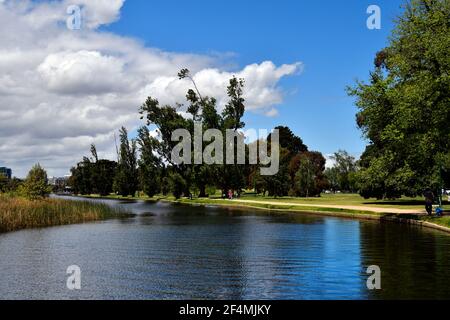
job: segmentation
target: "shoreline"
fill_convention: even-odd
[[[30,229],[40,229],[60,226],[73,225],[106,220],[116,218],[125,217],[126,213],[105,204],[86,201],[75,201],[67,199],[46,198],[33,201],[20,197],[7,197],[0,194],[0,235],[13,232]]]
[[[160,201],[163,202],[194,206],[214,206],[227,208],[254,209],[267,212],[282,212],[311,214],[315,215],[341,218],[348,219],[369,220],[373,221],[397,223],[409,225],[414,225],[418,227],[438,230],[450,234],[450,227],[449,227],[421,219],[422,216],[416,212],[407,213],[405,212],[400,213],[387,212],[390,210],[386,208],[386,212],[378,212],[366,210],[349,210],[335,206],[326,207],[326,205],[320,206],[309,205],[301,206],[294,204],[272,204],[261,202],[251,204],[238,201],[240,200],[212,199],[207,198],[201,199],[195,199],[191,200],[186,198],[178,199],[170,199],[162,197],[158,198],[152,198],[108,196],[103,197],[99,196],[74,196],[77,197],[92,199],[101,199],[129,201],[138,200],[146,201],[155,203]],[[231,203],[224,203],[225,201]]]
[[[415,213],[410,214],[415,218],[405,218],[393,213],[386,213],[382,214],[372,213],[350,213],[343,209],[342,212],[336,212],[323,210],[323,211],[308,209],[294,209],[288,208],[284,209],[280,208],[268,208],[253,206],[241,203],[239,204],[206,203],[190,202],[187,202],[191,200],[183,201],[165,199],[161,199],[157,201],[167,202],[190,205],[215,206],[227,208],[240,208],[244,209],[248,208],[271,212],[283,212],[311,214],[316,215],[341,218],[352,219],[376,221],[383,222],[387,221],[387,222],[411,225],[442,231],[450,234],[450,228],[448,227],[433,223],[428,221],[420,220],[420,216]],[[336,209],[332,207],[329,207],[329,209]]]

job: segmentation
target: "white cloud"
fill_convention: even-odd
[[[189,81],[180,81],[176,75],[180,69],[186,67],[190,69],[203,94],[216,97],[222,107],[226,100],[226,88],[229,78],[234,75],[246,79],[245,95],[248,110],[272,116],[277,116],[276,106],[283,101],[282,91],[279,87],[280,79],[301,71],[301,63],[278,66],[269,61],[252,64],[234,72],[227,71],[218,56],[165,52],[155,48],[146,47],[137,40],[97,30],[99,26],[115,22],[119,17],[124,0],[82,0],[37,2],[29,0],[0,0],[0,19],[2,26],[0,37],[0,165],[12,166],[17,176],[23,176],[33,163],[40,162],[48,169],[50,175],[65,175],[70,167],[88,153],[90,143],[96,143],[100,156],[115,157],[113,132],[123,125],[132,130],[142,123],[139,119],[138,108],[149,94],[158,98],[163,103],[183,102],[186,91],[190,86]],[[74,31],[67,29],[65,22],[67,18],[66,9],[69,4],[81,5],[83,9],[83,29]]]
[[[125,77],[123,73],[124,61],[115,57],[103,55],[99,52],[82,50],[77,52],[62,52],[49,55],[37,69],[45,83],[49,91],[64,94],[101,94],[111,92],[118,92],[127,87],[126,83],[122,83]]]

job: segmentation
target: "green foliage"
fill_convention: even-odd
[[[280,150],[280,160],[279,169],[278,173],[272,176],[267,176],[263,177],[265,184],[265,188],[268,192],[268,196],[280,197],[288,194],[290,186],[291,186],[288,168],[291,159],[291,155],[290,151],[286,149],[281,147]]]
[[[215,98],[202,96],[188,69],[182,69],[178,75],[180,79],[189,80],[195,88],[188,90],[186,97],[187,106],[177,104],[176,106],[160,106],[158,101],[150,96],[140,109],[142,119],[146,119],[148,125],[156,126],[160,134],[160,140],[154,142],[153,149],[161,159],[169,164],[173,171],[183,178],[186,187],[181,193],[188,194],[190,189],[197,188],[201,197],[206,195],[206,188],[207,184],[213,184],[225,191],[231,189],[239,192],[245,185],[246,165],[208,165],[204,164],[200,165],[175,164],[171,160],[171,152],[178,143],[171,140],[172,133],[177,129],[185,129],[194,137],[194,121],[202,121],[204,129],[219,129],[225,137],[225,129],[232,129],[237,130],[244,127],[242,120],[245,110],[243,94],[244,80],[233,77],[230,81],[227,90],[229,100],[222,114],[217,113],[217,102]],[[193,118],[184,118],[179,112],[183,107]]]
[[[49,195],[51,191],[51,187],[48,184],[47,174],[45,170],[39,164],[35,164],[29,172],[24,182],[20,188],[20,193],[28,199],[33,200],[43,199]]]
[[[368,84],[358,82],[355,87],[349,89],[349,93],[357,98],[356,103],[358,107],[357,122],[363,133],[370,143],[360,160],[361,169],[356,175],[361,194],[366,197],[395,198],[403,194],[412,196],[420,194],[427,186],[437,190],[443,185],[450,185],[449,174],[450,166],[444,159],[448,158],[450,153],[450,29],[450,1],[414,0],[407,5],[403,15],[399,18],[388,47],[378,53],[375,62],[375,69],[372,73]]]
[[[2,174],[0,174],[0,193],[16,193],[19,189],[19,188],[23,181],[19,179],[14,177],[15,178],[10,179],[6,176]]]
[[[92,171],[92,178],[91,176],[92,181],[93,193],[98,194],[102,196],[108,195],[112,192],[113,188],[113,179],[116,172],[117,162],[104,159],[100,159],[91,165]]]
[[[301,196],[309,197],[312,190],[316,189],[315,179],[314,168],[313,164],[310,159],[304,157],[300,161],[300,166],[295,176],[295,184],[296,188],[295,189],[299,194]]]
[[[274,128],[279,130],[279,139],[280,147],[284,148],[290,152],[292,156],[293,155],[299,154],[299,153],[308,151],[308,147],[303,143],[302,139],[294,134],[289,127],[283,126],[276,126],[278,127]],[[271,133],[266,140],[271,141]]]
[[[340,190],[339,177],[339,172],[338,168],[334,167],[330,168],[326,168],[324,174],[328,182],[328,186],[331,191],[335,192]]]
[[[225,108],[222,114],[224,124],[225,128],[232,129],[236,130],[244,127],[245,123],[241,121],[245,111],[244,100],[243,96],[244,80],[233,77],[230,81],[229,85],[227,88],[227,92],[230,99]]]
[[[31,200],[13,196],[0,194],[0,233],[30,228],[37,228],[86,222],[112,218],[124,217],[128,215],[120,209],[116,209],[102,203],[94,203],[86,201],[75,201],[55,199]]]
[[[139,176],[141,189],[144,193],[150,197],[152,197],[157,194],[160,190],[160,173],[162,165],[160,158],[155,155],[154,152],[155,146],[157,143],[156,139],[150,136],[149,128],[144,126],[138,130],[138,143],[140,147],[140,158],[138,162],[139,166]]]
[[[119,160],[116,173],[114,180],[113,186],[113,190],[119,194],[123,196],[135,196],[139,184],[137,162],[137,149],[136,140],[128,141],[128,133],[126,128],[122,127],[120,131],[120,137]]]
[[[161,182],[161,193],[165,196],[167,196],[169,194],[170,190],[170,181],[169,177],[162,177]]]
[[[347,152],[343,150],[338,150],[340,151],[334,153],[334,155],[330,157],[335,163],[334,167],[326,170],[326,176],[328,179],[330,187],[333,191],[339,190],[345,192],[354,192],[357,188],[355,179],[355,175],[357,171],[356,159]]]
[[[173,195],[176,199],[178,199],[182,196],[186,189],[187,184],[185,180],[180,174],[175,172],[176,173],[172,173],[169,177],[169,183],[170,189]],[[185,195],[188,196],[188,194]]]
[[[217,191],[215,186],[213,185],[208,185],[206,188],[206,192],[208,196],[211,196],[215,195]]]
[[[82,162],[78,163],[77,166],[71,169],[71,176],[69,180],[69,185],[75,194],[89,195],[92,194],[99,194],[103,196],[109,195],[113,189],[113,180],[116,174],[117,162],[104,159],[98,159],[98,157],[95,145],[91,145],[91,149],[92,159],[84,157]]]
[[[0,173],[0,193],[5,192],[8,190],[9,179],[3,174]]]
[[[325,165],[326,161],[322,154],[318,152],[303,152],[292,158],[289,168],[293,184],[289,193],[292,196],[306,197],[319,196],[323,189],[327,187],[327,181],[324,175]]]
[[[275,128],[278,129],[280,134],[280,160],[278,173],[272,176],[261,176],[259,173],[259,166],[251,166],[249,169],[247,186],[250,188],[255,188],[257,194],[267,194],[271,197],[294,196],[319,196],[324,189],[328,186],[327,180],[324,174],[326,160],[320,152],[309,152],[307,146],[303,144],[302,139],[294,134],[288,127],[279,126]],[[301,159],[308,159],[312,164],[313,169],[311,170],[314,182],[314,187],[308,186],[308,190],[305,189],[303,184],[296,179],[296,175],[300,168],[305,162]],[[271,142],[271,134],[267,139]]]

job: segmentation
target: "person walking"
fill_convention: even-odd
[[[432,191],[428,188],[429,189],[426,189],[424,193],[425,201],[425,207],[426,211],[429,216],[432,215],[432,207],[434,200],[434,195]]]

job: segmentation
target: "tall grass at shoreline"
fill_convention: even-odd
[[[0,194],[0,233],[8,232],[22,229],[35,228],[82,223],[102,220],[110,218],[126,216],[126,213],[102,203],[96,203],[85,201],[75,201],[59,199],[45,199],[33,201],[22,198]]]

